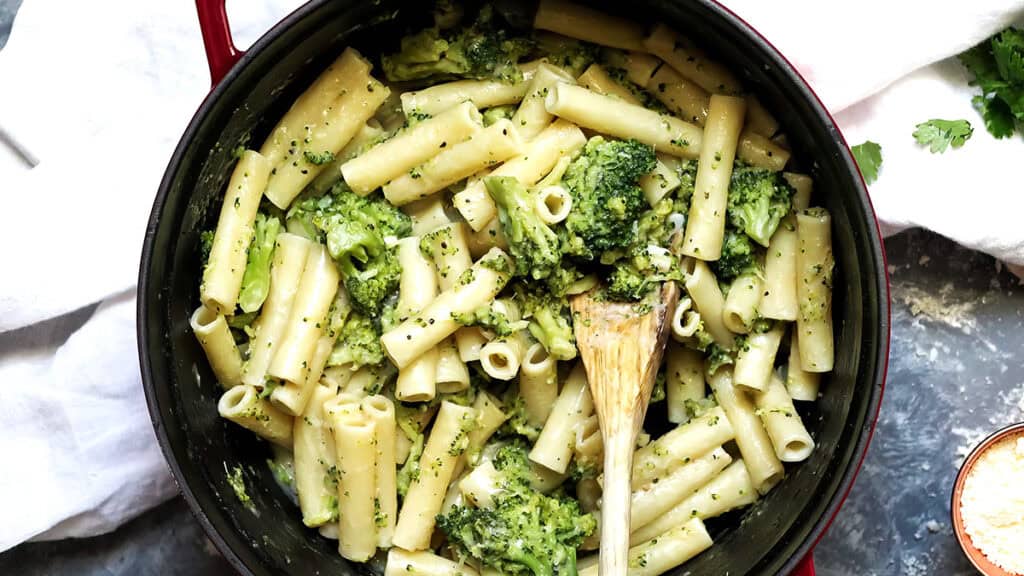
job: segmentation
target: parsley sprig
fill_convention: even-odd
[[[986,129],[996,138],[1010,137],[1017,130],[1019,122],[1024,121],[1024,29],[1008,28],[958,56],[960,61],[974,77],[970,84],[981,88],[981,94],[974,97],[972,102],[983,118]]]
[[[931,153],[943,153],[950,147],[959,148],[973,135],[973,128],[967,120],[954,120],[932,119],[916,125],[913,136],[919,144],[929,147]]]
[[[851,151],[864,179],[865,183],[870,184],[874,182],[877,178],[883,162],[881,146],[878,144],[869,140],[861,144],[852,147]]]

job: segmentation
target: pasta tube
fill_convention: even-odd
[[[709,112],[710,98],[709,93],[695,83],[688,80],[682,76],[671,66],[662,66],[645,84],[646,88],[671,111],[682,118],[701,126],[705,124]]]
[[[224,315],[217,314],[202,304],[190,317],[190,326],[204,351],[217,380],[225,389],[242,384],[242,359]]]
[[[773,374],[766,388],[762,393],[754,395],[756,406],[773,445],[777,456],[782,462],[799,462],[807,459],[813,450],[814,443],[781,380]]]
[[[701,519],[693,518],[684,523],[629,549],[629,576],[656,576],[682,564],[710,547],[713,542]]]
[[[383,139],[384,131],[380,123],[375,118],[371,118],[359,130],[355,135],[336,156],[334,160],[326,165],[320,173],[306,188],[311,195],[318,196],[325,194],[338,182],[343,179],[341,168],[345,163]]]
[[[676,341],[685,342],[694,336],[701,327],[701,320],[700,313],[692,307],[692,301],[688,296],[681,299],[674,312],[671,321],[671,327],[672,335]]]
[[[746,126],[747,131],[769,138],[775,135],[779,131],[779,126],[778,122],[764,106],[756,96],[751,95],[747,95],[746,98],[748,106],[748,110]]]
[[[791,155],[789,151],[761,135],[751,131],[746,131],[741,134],[738,146],[738,156],[749,165],[778,172],[784,169]]]
[[[495,379],[507,381],[515,378],[519,371],[521,364],[523,351],[518,335],[514,334],[510,336],[493,340],[484,345],[480,351],[480,361],[481,367],[487,375]]]
[[[398,241],[398,259],[401,270],[399,285],[399,297],[397,309],[399,316],[405,318],[415,316],[433,301],[437,293],[437,276],[433,264],[426,259],[420,249],[420,237],[407,237]],[[406,365],[400,367],[395,389],[395,397],[402,401],[426,401],[434,397],[436,392],[437,367],[439,355],[436,347],[430,347]]]
[[[530,460],[558,473],[564,473],[569,465],[574,444],[574,434],[577,426],[593,412],[594,408],[587,382],[586,374],[582,363],[577,363],[568,377],[535,444],[529,454]]]
[[[393,540],[393,545],[412,551],[428,549],[435,524],[435,517],[439,512],[459,456],[464,452],[468,442],[468,434],[474,427],[477,415],[475,409],[443,401],[432,430],[420,460],[420,473],[412,481],[400,512]]]
[[[797,213],[797,230],[799,246],[797,253],[797,286],[799,306],[797,329],[800,334],[801,366],[805,372],[831,372],[834,362],[834,350],[832,316],[832,278],[834,265],[831,236],[831,217],[824,208],[813,208]]]
[[[553,185],[538,190],[535,194],[534,209],[540,219],[547,224],[552,225],[561,222],[567,218],[572,208],[572,199],[570,194],[564,187],[557,185]]]
[[[269,291],[256,324],[256,333],[250,345],[250,356],[243,369],[242,379],[245,384],[262,387],[265,382],[270,363],[278,349],[287,329],[293,304],[313,243],[303,237],[288,233],[280,233],[277,238],[271,269],[271,278]]]
[[[556,121],[541,132],[528,144],[519,156],[511,159],[487,174],[489,176],[504,176],[517,178],[527,187],[534,185],[555,166],[563,155],[573,154],[584,146],[587,140],[579,128],[566,121]],[[452,203],[474,231],[481,231],[497,218],[497,208],[487,191],[482,178],[453,196]]]
[[[625,139],[634,139],[654,147],[656,151],[686,158],[695,158],[700,154],[703,138],[700,128],[672,116],[667,116],[646,108],[596,93],[579,86],[560,83],[550,89],[545,103],[549,112],[576,124],[612,136]]]
[[[704,261],[694,258],[688,258],[681,263],[685,274],[684,286],[697,309],[707,331],[718,345],[726,349],[731,349],[736,345],[732,334],[726,327],[723,321],[723,310],[725,300],[718,285],[717,279]]]
[[[467,242],[469,246],[471,255],[475,258],[483,255],[489,250],[493,248],[499,248],[503,250],[509,250],[508,242],[498,218],[494,217],[479,231],[470,233]]]
[[[310,249],[283,338],[268,368],[268,375],[288,382],[301,384],[307,380],[318,341],[323,334],[329,309],[339,287],[340,277],[335,264],[324,246],[316,245]]]
[[[345,78],[346,86],[339,98],[327,107],[316,121],[307,126],[304,137],[292,139],[288,144],[287,155],[281,163],[276,165],[267,185],[266,197],[278,207],[285,210],[292,201],[323,169],[322,157],[332,158],[347,145],[390,95],[390,89],[367,74]]]
[[[796,255],[798,242],[795,217],[789,214],[782,221],[770,240],[765,260],[764,287],[764,295],[759,305],[760,314],[767,318],[791,321],[796,320],[798,311],[796,279]]]
[[[357,562],[364,562],[374,555],[377,545],[377,529],[375,518],[377,451],[375,447],[375,422],[365,416],[361,411],[331,415],[335,438],[337,466],[339,475],[338,488],[338,504],[340,513],[339,536],[339,552],[342,557]]]
[[[524,356],[520,367],[519,392],[524,401],[528,420],[531,425],[541,427],[547,419],[558,396],[557,363],[554,358],[550,356],[542,344],[534,343],[527,350]]]
[[[563,69],[547,63],[542,63],[538,67],[529,84],[527,92],[511,120],[524,141],[530,141],[552,122],[553,117],[545,107],[544,101],[550,88],[558,82],[575,83],[575,79]]]
[[[541,0],[534,19],[534,28],[541,30],[547,30],[573,38],[607,46],[629,50],[643,50],[643,29],[639,24],[614,17],[590,8],[560,0]]]
[[[467,365],[460,357],[454,337],[450,337],[440,343],[437,349],[438,353],[438,358],[436,370],[436,390],[441,393],[453,393],[468,389],[470,382],[470,376]]]
[[[642,103],[626,86],[610,77],[606,71],[600,64],[594,63],[589,66],[584,73],[577,78],[577,83],[586,88],[596,93],[616,98],[628,103],[638,105],[642,105]]]
[[[734,280],[725,299],[722,316],[723,322],[728,329],[734,333],[743,334],[749,333],[755,321],[758,317],[758,307],[764,293],[764,281],[756,274],[742,274]]]
[[[432,196],[425,199],[407,204],[401,207],[402,211],[409,216],[412,221],[412,234],[416,236],[423,236],[434,230],[451,222],[444,208],[444,199],[438,196]]]
[[[463,102],[431,118],[421,121],[342,165],[341,172],[345,181],[356,194],[366,195],[419,165],[447,148],[461,142],[482,129],[482,117],[472,102]]]
[[[269,161],[258,153],[247,150],[239,158],[227,186],[200,288],[200,299],[205,306],[220,314],[233,314],[246,266],[248,249],[254,233],[254,225],[260,200],[266,189],[271,169]]]
[[[750,334],[746,341],[745,346],[741,347],[736,356],[734,372],[734,380],[735,384],[749,391],[764,391],[773,373],[774,363],[785,329],[783,324],[777,323],[768,331]]]
[[[284,412],[293,416],[301,415],[310,396],[320,380],[325,366],[335,343],[335,337],[328,335],[322,335],[316,343],[313,355],[309,361],[304,382],[295,383],[286,380],[271,392],[270,399],[273,404]]]
[[[732,458],[719,446],[709,452],[677,468],[666,476],[640,490],[635,490],[631,497],[631,513],[630,530],[634,531],[655,520],[702,486],[708,483],[732,462]]]
[[[496,80],[462,80],[431,86],[419,91],[403,93],[400,98],[403,111],[407,117],[416,114],[436,115],[464,101],[470,101],[479,109],[516,103],[522,100],[526,93],[531,78],[539,63],[535,61],[519,65],[523,78],[522,82],[508,83]]]
[[[369,62],[352,48],[346,48],[343,52],[292,105],[271,132],[260,149],[260,153],[267,158],[273,168],[295,154],[288,152],[294,148],[293,141],[297,142],[308,137],[311,129],[323,120],[332,104],[349,88],[368,79],[371,66]]]
[[[644,50],[658,56],[685,78],[693,81],[710,94],[736,94],[742,91],[740,84],[728,69],[718,63],[711,60],[689,40],[681,36],[663,24],[658,24],[644,42]]]
[[[462,179],[514,156],[523,148],[522,140],[516,129],[508,119],[502,119],[475,134],[463,142],[453,145],[424,163],[393,179],[383,186],[383,192],[388,201],[395,205],[402,205],[429,196]]]
[[[627,79],[638,86],[646,87],[650,79],[663,63],[656,57],[642,51],[624,51],[604,50],[603,55],[609,66],[625,71]]]
[[[696,458],[737,437],[733,425],[721,407],[715,407],[701,416],[681,425],[636,451],[633,461],[632,488],[637,490],[664,476],[677,467],[690,462]]]
[[[294,478],[299,505],[304,524],[309,527],[319,527],[337,518],[337,490],[329,480],[331,468],[336,465],[336,450],[330,423],[325,420],[323,409],[325,402],[335,397],[335,391],[325,386],[316,385],[313,390],[300,418],[294,418],[293,431]]]
[[[218,412],[220,416],[250,430],[263,438],[286,448],[291,448],[292,442],[292,418],[272,406],[268,400],[259,397],[259,393],[255,387],[247,385],[240,385],[228,389],[220,398],[218,404]]]
[[[399,369],[409,365],[412,361],[456,331],[460,326],[452,317],[452,313],[459,314],[468,313],[492,301],[508,281],[512,267],[508,257],[502,250],[494,248],[463,273],[455,286],[441,293],[420,313],[408,319],[382,336],[381,341],[386,352]]]
[[[645,175],[640,178],[639,183],[644,192],[645,197],[649,205],[653,207],[661,200],[667,196],[682,184],[676,172],[665,163],[669,159],[664,155],[659,155],[655,169],[649,174]]]
[[[730,367],[723,367],[710,376],[708,382],[716,398],[735,431],[735,440],[751,477],[754,486],[762,495],[781,481],[784,475],[784,469],[776,455],[770,439],[747,393],[734,387],[732,371]]]
[[[810,206],[810,199],[813,189],[813,180],[807,175],[789,172],[784,172],[783,176],[789,184],[795,191],[791,201],[792,207],[794,211],[807,210]]]
[[[376,528],[377,548],[390,548],[397,519],[396,438],[396,423],[394,403],[382,395],[375,395],[362,399],[361,410],[374,425],[374,446],[376,451],[375,466],[375,488],[376,486],[374,520]]]
[[[742,98],[715,95],[710,98],[709,111],[705,127],[692,199],[682,247],[682,254],[708,261],[718,260],[721,256],[726,212],[727,196],[739,134],[742,127],[745,110],[745,102]]]
[[[792,399],[800,401],[816,402],[820,385],[821,373],[805,371],[802,367],[799,332],[798,326],[794,326],[791,336],[786,384],[787,390]]]
[[[460,564],[427,551],[410,552],[397,547],[389,549],[385,566],[384,576],[480,576],[476,570],[463,564]]]
[[[689,418],[686,404],[687,400],[698,401],[705,397],[705,386],[702,353],[676,344],[670,344],[666,353],[666,396],[668,416],[669,421],[677,424],[685,421]]]
[[[743,460],[736,460],[710,482],[705,485],[652,522],[631,534],[630,541],[634,544],[654,538],[676,526],[695,518],[704,520],[718,516],[728,511],[754,503],[758,496]]]

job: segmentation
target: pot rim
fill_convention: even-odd
[[[877,216],[860,173],[838,126],[813,90],[788,59],[751,25],[716,0],[697,0],[727,25],[739,30],[765,52],[786,78],[812,106],[815,119],[835,135],[834,141],[847,173],[859,183],[856,200],[862,211],[857,215],[875,223],[868,240],[878,295],[878,325],[873,327],[877,342],[877,363],[871,379],[872,390],[864,422],[857,434],[852,457],[829,503],[816,519],[808,532],[791,557],[784,562],[777,573],[788,574],[797,569],[825,534],[850,492],[864,460],[876,426],[887,376],[890,342],[891,305],[885,253]],[[137,321],[136,330],[141,373],[148,409],[162,453],[185,500],[207,535],[236,571],[251,576],[252,572],[214,526],[184,476],[162,418],[149,350],[151,343],[145,327],[151,304],[147,295],[156,234],[174,176],[180,169],[184,155],[214,103],[222,97],[227,88],[258,55],[277,41],[284,32],[306,18],[331,0],[310,0],[279,21],[250,46],[206,96],[189,122],[170,159],[157,191],[145,233],[138,282]]]

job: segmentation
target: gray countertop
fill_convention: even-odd
[[[820,575],[965,575],[975,573],[957,547],[949,521],[949,494],[957,468],[967,451],[987,433],[1024,417],[1024,288],[992,258],[959,247],[944,238],[922,231],[910,231],[886,241],[892,286],[892,341],[888,382],[876,433],[863,468],[847,502],[814,553]],[[0,555],[0,574],[78,576],[213,575],[231,573],[231,569],[210,543],[180,497],[151,511],[110,534],[90,539],[24,544]],[[20,0],[0,0],[0,44],[2,48]]]

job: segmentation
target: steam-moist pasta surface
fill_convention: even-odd
[[[284,489],[297,494],[296,517],[347,560],[383,567],[385,574],[473,575],[596,574],[604,442],[576,342],[569,300],[589,290],[645,314],[663,282],[677,282],[682,292],[632,470],[630,575],[662,574],[701,554],[751,506],[815,450],[815,438],[800,414],[823,393],[834,361],[831,217],[812,197],[812,179],[785,144],[785,128],[725,64],[664,23],[636,22],[561,0],[540,0],[531,29],[512,26],[496,6],[445,1],[380,55],[348,47],[307,87],[262,142],[239,152],[214,228],[203,234],[204,275],[190,323],[219,387],[209,410],[272,443],[295,473],[278,477]]]

